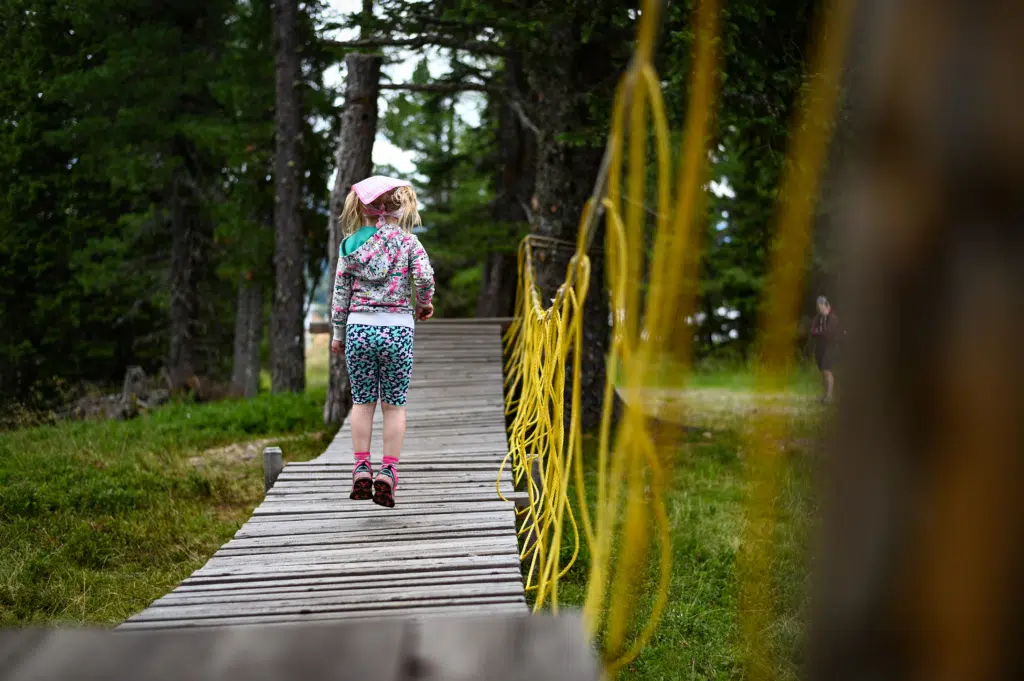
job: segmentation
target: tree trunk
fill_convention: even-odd
[[[168,369],[171,390],[180,390],[186,386],[195,373],[196,348],[195,325],[197,310],[197,282],[198,278],[195,207],[180,175],[174,177],[171,194],[170,221],[172,236],[169,287],[170,291],[169,324],[170,343]]]
[[[275,221],[275,293],[272,315],[271,346],[271,366],[272,388],[274,392],[302,392],[305,387],[305,378],[303,312],[305,296],[304,257],[305,241],[300,212],[301,182],[303,161],[301,133],[302,113],[298,87],[300,63],[297,47],[297,0],[276,0],[275,6],[276,96],[276,147],[275,172],[276,188]]]
[[[372,153],[378,118],[377,104],[381,64],[380,56],[349,54],[345,60],[347,76],[344,111],[341,121],[336,159],[337,171],[330,201],[329,275],[333,280],[336,275],[338,252],[343,237],[339,221],[345,200],[353,184],[369,176],[373,170]],[[324,411],[324,422],[327,427],[339,427],[352,406],[349,378],[344,356],[331,354],[329,382]]]
[[[614,67],[609,51],[599,46],[582,44],[578,25],[569,22],[552,26],[547,41],[526,53],[529,84],[537,99],[534,109],[537,123],[545,135],[539,146],[536,169],[534,231],[541,235],[561,240],[563,244],[556,247],[535,248],[535,269],[543,300],[549,301],[565,278],[567,267],[575,246],[580,215],[593,187],[603,153],[603,138],[589,143],[569,144],[558,139],[561,135],[577,133],[592,125],[592,114],[586,99]],[[585,309],[582,367],[582,422],[585,429],[595,428],[600,421],[610,329],[608,298],[604,274],[603,227],[600,223],[590,253],[591,277]]]
[[[538,164],[536,192],[537,202],[536,233],[567,242],[554,247],[535,248],[535,266],[538,284],[542,292],[542,300],[549,301],[565,278],[577,234],[578,222],[601,161],[602,149],[570,148],[557,143],[547,142],[547,149],[541,153],[542,159]],[[603,229],[601,227],[590,252],[591,272],[588,294],[584,310],[584,333],[582,353],[582,423],[584,429],[593,429],[600,423],[606,368],[606,358],[610,334],[608,297],[604,273],[604,255],[599,249],[603,246]]]
[[[503,99],[499,113],[497,193],[492,210],[494,221],[511,225],[527,221],[527,215],[524,206],[528,205],[533,194],[536,166],[536,139],[534,133],[525,126],[509,101]],[[485,262],[476,311],[476,317],[510,317],[514,312],[517,284],[517,258],[515,252],[496,251],[489,254]],[[504,81],[506,92],[520,101],[527,96],[521,54],[514,50],[505,60]]]
[[[232,384],[232,395],[248,398],[256,396],[259,391],[260,349],[263,327],[263,287],[259,281],[251,278],[251,272],[240,277],[238,287]]]

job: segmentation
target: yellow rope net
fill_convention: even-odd
[[[659,78],[652,63],[661,2],[643,1],[634,58],[617,88],[605,158],[594,193],[581,216],[577,243],[563,282],[549,308],[541,299],[533,267],[533,240],[526,238],[519,249],[519,282],[515,320],[506,337],[508,356],[506,370],[507,413],[513,413],[506,463],[517,486],[524,485],[529,498],[521,526],[527,589],[535,594],[535,609],[559,609],[559,583],[578,558],[584,540],[590,553],[584,616],[589,635],[602,641],[607,674],[612,675],[635,658],[653,634],[669,596],[672,554],[665,494],[669,466],[679,442],[661,436],[643,396],[652,385],[682,388],[690,363],[693,336],[686,321],[695,304],[708,152],[718,59],[718,0],[701,0],[696,11],[695,59],[679,166],[674,168]],[[762,328],[766,339],[782,339],[769,345],[769,360],[792,355],[794,339],[787,331],[795,319],[802,283],[803,263],[817,177],[827,143],[852,0],[839,0],[825,19],[830,40],[814,59],[806,113],[795,130],[792,162],[804,171],[788,175],[784,186],[796,199],[780,204],[779,227],[781,247],[775,253]],[[596,458],[596,496],[588,500],[584,483],[580,374],[584,305],[588,292],[590,261],[587,255],[601,207],[606,225],[605,252],[612,325]],[[760,482],[752,499],[753,538],[762,538],[774,487],[773,467],[767,463],[751,467]],[[648,149],[652,132],[656,175],[653,255],[646,257]],[[765,571],[751,568],[744,594],[764,593]],[[756,461],[772,461],[771,440],[759,436],[752,444]],[[766,412],[758,426],[767,434],[781,432],[781,416]],[[777,362],[759,384],[771,388],[789,365]],[[617,388],[626,401],[613,430],[611,407]],[[762,568],[770,558],[762,540],[752,558]],[[635,590],[649,578],[657,585],[652,599]],[[760,630],[747,626],[748,648],[755,649]],[[566,374],[572,375],[566,409]]]

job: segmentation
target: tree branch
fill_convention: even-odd
[[[441,82],[437,83],[417,84],[391,83],[380,83],[380,90],[392,90],[418,92],[451,93],[466,92],[488,92],[501,94],[505,91],[500,87],[486,84],[450,82]]]
[[[442,47],[489,55],[502,56],[506,54],[507,50],[498,44],[484,41],[472,40],[459,40],[447,36],[431,35],[426,35],[414,38],[402,39],[389,39],[385,38],[373,39],[364,39],[349,41],[323,40],[322,44],[329,48],[348,49],[393,47],[416,48],[430,46]]]
[[[473,92],[485,92],[501,96],[517,117],[522,125],[533,133],[539,141],[545,138],[540,128],[528,116],[521,102],[517,99],[504,87],[481,83],[468,83],[452,81],[421,84],[401,83],[380,83],[380,90],[419,92],[446,93]]]
[[[505,97],[507,103],[519,119],[522,125],[533,132],[539,142],[543,138],[543,134],[539,127],[528,117],[520,101],[510,96]]]

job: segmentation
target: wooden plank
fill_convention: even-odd
[[[298,542],[303,534],[319,534],[376,531],[391,533],[425,531],[440,527],[456,529],[475,526],[488,527],[506,524],[514,527],[514,514],[508,507],[500,512],[488,513],[459,513],[449,514],[441,518],[417,516],[380,515],[361,517],[342,517],[329,520],[292,521],[279,523],[271,522],[247,523],[241,527],[235,536],[235,540],[275,536],[294,537]]]
[[[212,617],[234,617],[245,615],[303,614],[313,612],[338,612],[375,611],[412,606],[445,606],[456,605],[463,600],[498,599],[509,600],[522,598],[522,588],[515,583],[498,582],[479,584],[405,586],[370,590],[347,591],[335,594],[316,594],[258,599],[254,601],[236,601],[198,604],[176,603],[148,609],[128,621],[136,622],[179,619],[196,619]]]
[[[375,561],[354,562],[350,561],[324,562],[313,566],[298,564],[281,564],[268,562],[262,565],[241,565],[214,569],[201,568],[185,580],[183,584],[238,582],[259,579],[306,577],[323,577],[349,575],[391,575],[397,577],[407,574],[463,569],[474,569],[500,567],[520,567],[519,555],[499,554],[489,555],[469,555],[431,558],[407,557],[391,561],[385,565]]]
[[[422,500],[407,500],[402,503],[397,503],[394,508],[385,508],[369,502],[358,503],[345,499],[348,503],[307,505],[263,504],[255,510],[250,522],[266,519],[279,520],[288,516],[295,516],[299,520],[303,516],[316,517],[359,516],[388,514],[401,515],[435,515],[471,511],[476,508],[483,512],[494,512],[513,506],[507,501],[503,501],[494,494],[481,501],[474,500],[470,501],[461,499],[453,502]]]
[[[487,565],[464,565],[451,563],[443,569],[415,571],[383,570],[357,571],[350,574],[330,571],[326,574],[313,574],[301,573],[293,575],[252,575],[247,579],[220,580],[188,579],[163,598],[177,595],[187,595],[199,592],[212,593],[230,593],[249,590],[270,592],[279,589],[292,589],[343,588],[349,585],[358,586],[365,583],[390,582],[397,576],[412,583],[427,579],[440,583],[452,580],[470,579],[476,575],[493,575],[502,582],[501,575],[520,574],[519,562],[512,563],[506,560],[503,564]]]
[[[432,482],[437,481],[453,483],[464,482],[494,482],[498,473],[501,469],[501,460],[494,459],[473,469],[465,469],[460,466],[452,467],[436,466],[432,470],[419,467],[412,461],[399,465],[399,474],[402,481]],[[315,484],[318,479],[323,480],[326,475],[342,480],[351,479],[352,462],[332,469],[318,469],[310,468],[290,471],[288,477],[283,479],[279,476],[279,483],[292,485]],[[379,467],[379,460],[374,464]]]
[[[383,534],[379,532],[363,534],[341,533],[326,539],[320,535],[302,535],[307,541],[301,544],[297,539],[283,543],[266,542],[249,546],[240,546],[230,541],[216,553],[214,557],[222,557],[240,555],[256,555],[271,556],[275,554],[293,551],[309,551],[330,548],[350,547],[354,548],[377,547],[387,544],[400,547],[416,541],[440,541],[451,543],[474,538],[496,538],[509,536],[510,527],[470,528],[458,530],[438,530],[425,534],[421,528],[410,534]]]
[[[291,521],[304,523],[318,520],[369,518],[412,516],[436,516],[443,522],[442,516],[449,514],[473,512],[489,513],[505,511],[512,512],[512,504],[498,500],[489,502],[443,503],[434,504],[420,503],[401,505],[388,509],[370,503],[346,506],[339,505],[327,511],[319,511],[297,514],[269,509],[262,513],[251,517],[247,524],[266,522],[277,523]]]
[[[427,470],[417,469],[410,463],[408,467],[400,465],[401,484],[462,484],[485,483],[495,484],[501,469],[500,464],[489,464],[478,470],[467,470],[460,468]],[[284,479],[279,479],[274,489],[289,489],[351,481],[351,463],[329,472],[312,471],[308,473],[295,473]],[[507,471],[501,478],[509,478]]]
[[[443,451],[433,452],[417,451],[403,457],[399,465],[405,470],[408,466],[413,471],[449,471],[455,469],[470,471],[486,470],[490,467],[501,462],[507,454],[507,448],[482,449],[461,453],[452,453],[445,455]],[[306,464],[297,462],[287,465],[281,476],[314,472],[350,472],[353,464],[351,447],[349,446],[339,451],[349,457],[346,461],[322,457]]]
[[[475,485],[467,484],[422,483],[410,484],[407,489],[400,480],[395,496],[397,503],[411,504],[416,503],[450,503],[454,501],[465,503],[499,501],[495,488],[495,481]],[[303,504],[317,501],[335,503],[342,502],[346,506],[359,506],[369,502],[349,499],[350,484],[342,480],[331,491],[305,494],[277,494],[267,495],[259,508],[274,506]],[[502,480],[506,480],[508,476],[504,476]]]
[[[500,489],[504,491],[512,491],[510,474],[501,477],[501,485],[497,484],[496,475],[484,480],[447,479],[407,480],[402,477],[398,492],[416,493],[434,490],[449,491],[456,493],[465,490],[479,491]],[[307,483],[293,482],[280,488],[275,488],[267,495],[266,499],[297,499],[306,496],[317,496],[342,494],[347,500],[351,485],[350,478],[339,478],[332,480],[311,481]]]
[[[347,493],[327,497],[293,500],[287,497],[269,497],[254,511],[254,515],[264,516],[271,515],[321,513],[325,512],[344,511],[350,508],[359,509],[375,505],[368,501],[358,502],[350,500]],[[480,492],[470,491],[462,491],[457,494],[447,491],[432,493],[421,493],[409,492],[404,494],[400,487],[396,495],[396,508],[401,505],[418,505],[422,507],[432,504],[446,505],[454,498],[463,503],[485,503],[492,502],[503,504],[509,501],[502,501],[497,492],[492,489],[482,488]],[[509,494],[504,494],[505,499],[509,500]],[[383,509],[388,512],[395,509]],[[432,512],[427,507],[426,512]]]
[[[349,546],[342,548],[315,548],[303,551],[289,549],[274,555],[274,565],[309,564],[344,560],[345,562],[402,560],[409,556],[420,558],[496,555],[519,551],[514,535],[507,534],[503,536],[464,539],[457,542],[438,540],[419,539],[398,544],[393,543],[376,546]],[[216,571],[222,568],[236,568],[248,565],[258,565],[268,562],[258,555],[216,553],[200,571]]]
[[[320,606],[286,605],[276,605],[272,608],[248,607],[227,607],[211,612],[197,611],[191,607],[159,609],[168,611],[145,619],[136,618],[126,621],[125,625],[149,625],[163,623],[177,627],[187,623],[192,625],[217,624],[226,619],[244,618],[248,620],[262,618],[272,618],[276,620],[290,616],[307,617],[317,615],[329,615],[332,619],[353,618],[379,618],[387,614],[400,614],[404,616],[418,612],[426,614],[439,609],[448,609],[461,606],[484,606],[496,604],[513,605],[525,609],[525,598],[520,595],[494,594],[461,597],[443,597],[395,602],[340,604],[324,604]],[[175,611],[183,616],[174,616]]]
[[[361,584],[392,583],[388,574],[371,574],[369,575],[333,575],[326,577],[314,577],[300,576],[288,578],[268,579],[255,578],[247,581],[203,584],[182,584],[162,598],[186,597],[205,594],[211,598],[236,593],[256,593],[297,590],[342,589],[351,586],[361,588]],[[518,567],[500,567],[498,568],[465,568],[434,572],[412,573],[404,575],[403,579],[413,583],[445,583],[454,580],[492,577],[500,582],[521,574]]]
[[[422,452],[402,458],[399,465],[402,471],[448,473],[453,471],[470,473],[494,470],[506,459],[507,452],[499,450],[492,450],[488,452],[452,454],[447,461],[442,454]],[[347,447],[336,457],[318,459],[316,464],[306,466],[290,465],[279,475],[279,479],[291,476],[296,480],[300,476],[320,474],[351,474],[353,463],[351,448]],[[379,467],[380,461],[378,457],[373,463]]]
[[[194,629],[215,630],[219,628],[236,628],[271,625],[286,625],[307,624],[311,622],[340,622],[358,620],[362,623],[374,623],[397,621],[414,624],[419,622],[440,623],[453,617],[470,618],[481,622],[490,617],[506,615],[523,617],[528,612],[525,601],[516,599],[503,601],[490,599],[469,599],[455,606],[441,606],[409,607],[377,612],[358,611],[354,612],[310,613],[298,615],[282,615],[211,618],[195,620],[178,620],[135,623],[125,623],[118,628],[134,631],[177,629]],[[421,678],[412,676],[409,681]]]
[[[442,481],[417,483],[408,486],[400,479],[395,495],[396,503],[431,502],[450,502],[454,499],[461,502],[479,501],[483,502],[499,500],[497,495],[495,481],[488,481],[482,484],[446,484]],[[349,495],[350,490],[344,485],[337,485],[332,491],[320,492],[267,495],[261,507],[271,505],[287,505],[323,502],[353,504],[358,505],[365,502],[350,500]],[[502,480],[508,480],[506,475]]]
[[[325,593],[384,588],[394,588],[394,583],[385,577],[373,575],[353,578],[279,580],[275,582],[252,582],[234,585],[223,588],[219,585],[208,587],[198,586],[192,587],[182,586],[154,602],[151,607],[159,607],[172,603],[209,603],[236,600],[240,601],[261,599],[271,595]],[[403,579],[403,586],[509,582],[521,582],[521,572],[517,569],[502,569],[498,570],[467,570],[433,574],[411,575]]]
[[[514,491],[513,487],[506,474],[500,485],[496,485],[495,480],[475,481],[407,481],[402,479],[398,492],[408,501],[411,497],[404,496],[430,492],[437,492],[449,496],[471,491],[476,493],[491,492],[497,498],[496,489],[506,495]],[[273,502],[305,501],[311,499],[349,500],[351,484],[348,479],[322,481],[314,485],[293,484],[286,488],[274,490],[266,496],[266,501]]]

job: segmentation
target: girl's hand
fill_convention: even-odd
[[[342,354],[344,349],[343,345],[341,340],[333,339],[331,345],[331,353],[336,354]]]
[[[422,321],[429,319],[433,315],[434,309],[432,304],[428,304],[425,306],[416,305],[416,314],[418,319]]]

